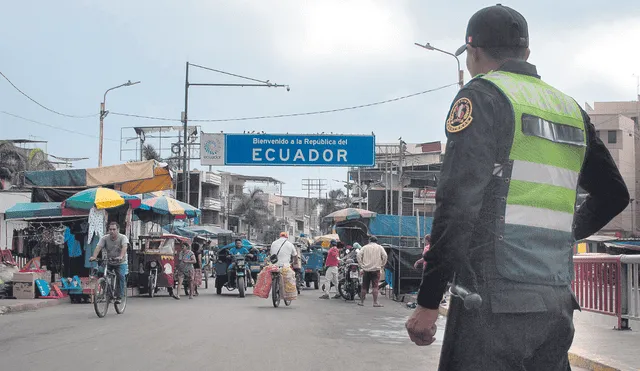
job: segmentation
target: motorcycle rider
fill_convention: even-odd
[[[241,239],[235,239],[235,246],[229,249],[229,255],[228,257],[231,263],[229,266],[229,277],[231,282],[231,278],[235,273],[235,262],[233,262],[233,256],[238,255],[244,256],[248,258],[254,257],[247,248],[243,246]],[[251,275],[249,274],[246,276],[251,277]]]
[[[345,261],[347,260],[350,259],[356,260],[357,252],[362,248],[360,244],[357,242],[355,242],[352,246],[352,248],[348,250],[343,259],[340,259]]]

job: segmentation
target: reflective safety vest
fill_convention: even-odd
[[[496,246],[496,267],[499,274],[507,279],[534,284],[559,285],[569,284],[573,278],[573,236],[572,231],[577,192],[578,178],[586,154],[586,136],[585,123],[579,106],[573,99],[535,77],[500,71],[493,71],[479,77],[494,84],[510,101],[514,115],[514,125],[513,140],[507,164],[497,164],[493,174],[508,184],[508,193],[501,198],[498,208],[499,219]]]

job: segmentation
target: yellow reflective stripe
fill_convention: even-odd
[[[506,205],[505,223],[530,227],[541,228],[571,233],[572,231],[573,213],[563,212],[521,205]]]
[[[513,180],[523,181],[543,184],[575,190],[577,187],[579,173],[574,171],[558,167],[531,162],[518,160],[514,160],[511,178]]]

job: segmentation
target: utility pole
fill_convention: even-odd
[[[358,181],[358,185],[359,193],[358,191],[359,197],[359,208],[362,209],[362,195],[361,176],[361,170],[359,166],[357,172]]]
[[[302,179],[302,190],[308,190],[308,200],[310,212],[309,215],[311,215],[311,195],[312,191],[316,191],[317,189],[318,195],[316,205],[316,226],[319,227],[320,222],[317,218],[317,208],[320,204],[321,196],[322,191],[327,188],[327,179]]]
[[[187,132],[188,130],[188,90],[190,86],[228,87],[273,87],[277,88],[284,87],[287,91],[291,91],[289,85],[283,85],[272,83],[268,80],[264,81],[252,78],[234,74],[206,67],[190,63],[187,60],[186,64],[185,83],[185,107],[182,115],[183,125],[183,147],[183,171],[185,175],[184,183],[185,189],[185,196],[183,201],[189,204],[189,180],[187,162],[187,156],[191,157],[188,148]],[[244,84],[214,83],[189,83],[189,68],[190,66],[239,78],[255,82],[258,83]]]
[[[403,190],[403,159],[405,146],[405,142],[400,137],[399,148],[398,171],[399,192],[398,199],[399,230],[399,234],[400,238],[399,241],[399,245],[401,245],[402,237],[402,231],[403,209],[403,203],[404,199]]]

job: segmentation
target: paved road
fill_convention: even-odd
[[[320,291],[306,290],[290,307],[273,308],[270,300],[250,296],[241,299],[231,293],[219,296],[206,291],[193,300],[177,301],[169,297],[145,298],[131,298],[125,315],[116,315],[112,307],[107,317],[100,319],[95,316],[92,306],[87,304],[65,304],[32,312],[0,316],[0,355],[3,370],[90,370],[94,371],[131,370],[221,369],[256,370],[320,370],[339,369],[358,371],[418,369],[436,370],[440,345],[423,348],[416,347],[405,337],[404,322],[410,312],[397,303],[385,301],[385,308],[361,307],[339,300],[319,300]]]
[[[440,331],[436,344],[426,348],[416,347],[407,339],[403,324],[410,311],[399,304],[384,300],[385,308],[360,307],[340,300],[319,300],[320,291],[307,290],[289,307],[272,308],[270,300],[250,296],[242,300],[231,292],[221,296],[202,290],[201,295],[193,300],[183,298],[180,302],[168,297],[146,298],[131,298],[125,315],[116,315],[112,307],[106,318],[98,319],[89,304],[65,304],[32,312],[0,316],[0,357],[3,370],[95,371],[130,370],[154,370],[231,369],[276,371],[288,369],[309,370],[343,369],[353,371],[436,369],[442,336]],[[445,328],[442,321],[438,328]]]

